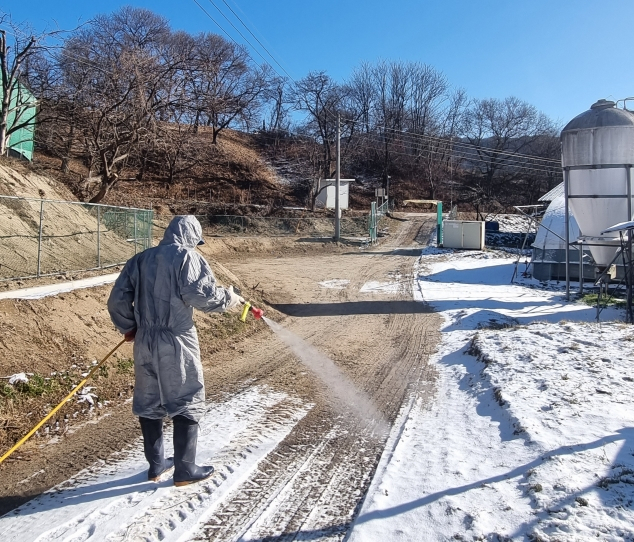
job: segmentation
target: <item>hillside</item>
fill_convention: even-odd
[[[133,163],[127,164],[119,179],[101,203],[114,205],[153,208],[161,214],[191,212],[191,202],[197,202],[196,208],[213,207],[218,205],[239,206],[254,204],[298,204],[287,188],[280,184],[275,170],[269,166],[249,135],[233,131],[224,132],[215,146],[211,142],[211,135],[202,127],[195,139],[195,146],[200,149],[200,159],[193,165],[175,173],[174,178],[170,181],[168,174],[151,163],[144,165]],[[70,160],[68,173],[61,172],[61,160],[42,152],[36,152],[33,168],[63,184],[80,200],[86,201],[97,192],[98,178],[88,179],[89,172],[84,162],[78,159]]]
[[[159,214],[195,214],[278,215],[283,207],[310,207],[311,173],[310,161],[301,143],[287,141],[281,146],[271,146],[267,139],[258,135],[230,130],[224,131],[215,145],[211,143],[211,133],[205,128],[201,128],[189,144],[200,152],[195,163],[175,173],[174,178],[170,181],[169,172],[151,160],[144,165],[135,162],[128,163],[121,173],[117,182],[100,203],[153,209]],[[37,149],[31,168],[63,185],[79,200],[88,201],[98,190],[99,180],[95,177],[88,179],[89,172],[84,160],[78,157],[70,160],[68,172],[61,171],[61,159]],[[351,187],[350,204],[352,209],[367,211],[374,196],[374,186],[355,184]]]

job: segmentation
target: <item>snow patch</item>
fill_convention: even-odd
[[[263,387],[254,387],[224,403],[210,405],[204,418],[200,423],[197,463],[214,465],[216,473],[208,480],[181,488],[174,487],[170,477],[157,483],[147,481],[147,464],[144,458],[140,439],[132,452],[118,454],[118,458],[108,462],[101,462],[0,518],[3,539],[41,542],[63,540],[107,540],[112,542],[127,540],[154,540],[173,541],[187,539],[192,532],[213,513],[215,507],[246,479],[289,432],[311,407],[292,397]],[[165,435],[166,455],[173,455],[170,428]]]
[[[324,281],[318,283],[322,288],[335,289],[346,289],[351,280],[345,279],[334,279],[330,280]]]
[[[18,373],[7,377],[8,379],[8,384],[13,385],[20,382],[24,383],[28,383],[29,379],[26,373],[22,372],[23,373]]]
[[[440,348],[430,361],[438,373],[435,396],[429,404],[415,396],[396,422],[368,493],[347,540],[351,541],[432,540],[634,540],[634,328],[618,323],[594,323],[596,308],[564,300],[561,291],[541,290],[535,280],[510,285],[515,261],[493,253],[440,253],[428,250],[419,260],[417,300],[429,303],[441,312],[445,320]],[[605,320],[623,318],[622,311],[607,308],[602,315]]]
[[[391,294],[398,293],[400,289],[400,283],[388,282],[369,281],[362,286],[360,290],[361,293],[368,293]]]
[[[0,299],[39,299],[64,293],[70,292],[74,290],[95,287],[108,284],[115,282],[120,273],[103,275],[80,280],[66,282],[61,284],[54,284],[8,291],[0,293]]]

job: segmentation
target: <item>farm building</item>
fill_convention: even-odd
[[[562,183],[540,198],[539,202],[550,202],[541,221],[535,240],[532,245],[533,252],[532,259],[533,277],[539,280],[565,280],[565,201]],[[570,276],[572,280],[579,280],[579,255],[577,249],[571,249],[570,256]],[[583,269],[584,277],[593,278],[595,265],[589,250],[584,247],[584,264]],[[574,216],[570,214],[569,222],[570,226],[570,239],[575,240],[579,237],[580,231]]]
[[[18,157],[24,158],[32,162],[33,157],[34,143],[35,119],[37,108],[36,99],[27,87],[19,83],[13,90],[10,102],[10,108],[8,118],[8,127],[9,131],[13,126],[24,124],[19,128],[8,136],[8,146],[9,154]],[[3,91],[0,87],[0,100],[3,95]]]

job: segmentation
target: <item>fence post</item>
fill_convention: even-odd
[[[137,253],[137,211],[135,208],[134,213],[134,248],[135,256]]]
[[[149,248],[148,245],[149,226],[148,219],[149,214],[143,211],[142,216],[142,232],[143,240],[142,242],[143,250]]]
[[[100,241],[100,229],[101,213],[100,211],[101,207],[99,204],[97,207],[97,263],[97,267],[101,269]]]
[[[437,246],[443,246],[443,207],[441,201],[437,201]]]
[[[373,244],[376,240],[376,203],[374,200],[370,205],[370,243]]]
[[[37,277],[39,278],[41,274],[41,250],[42,246],[43,224],[43,208],[44,202],[42,199],[40,202],[40,220],[39,225],[38,246],[37,269]]]

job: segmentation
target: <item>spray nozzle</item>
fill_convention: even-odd
[[[252,307],[248,301],[244,304],[240,318],[241,322],[246,322],[246,318],[250,310],[252,312],[255,319],[260,319],[263,315],[264,312],[263,309]]]

